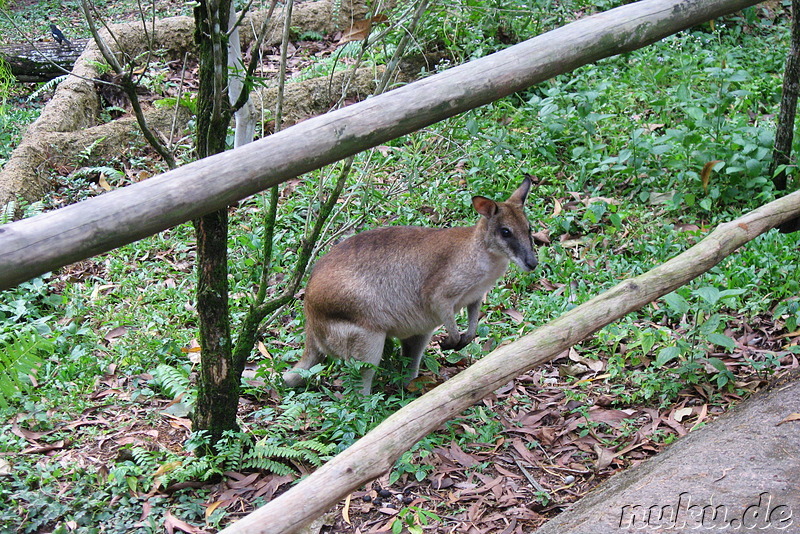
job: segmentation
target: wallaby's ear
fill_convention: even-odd
[[[477,212],[485,217],[490,218],[496,214],[498,210],[497,203],[492,200],[482,196],[474,196],[472,199],[473,206]]]
[[[517,204],[521,206],[524,205],[532,183],[531,179],[529,177],[525,177],[521,185],[512,194],[506,202]]]

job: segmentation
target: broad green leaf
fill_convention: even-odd
[[[722,317],[718,314],[714,314],[710,315],[700,327],[699,330],[701,336],[707,337],[712,334],[719,331],[722,323]]]
[[[696,289],[693,293],[701,298],[705,301],[713,306],[717,303],[720,297],[720,291],[715,287],[711,286],[707,286]]]
[[[654,363],[655,367],[660,367],[664,365],[670,361],[676,358],[680,355],[680,348],[674,346],[662,348],[659,352]]]
[[[735,288],[731,289],[727,289],[719,292],[719,298],[722,299],[728,298],[733,296],[737,296],[743,294],[747,292],[747,290],[742,288]]]
[[[655,343],[655,337],[652,333],[646,332],[642,336],[641,345],[642,349],[642,353],[646,356],[651,350]]]
[[[663,297],[663,300],[667,305],[675,314],[679,315],[683,315],[687,313],[691,308],[690,304],[681,296],[678,293],[672,292]]]
[[[707,336],[708,341],[716,345],[721,346],[729,351],[733,351],[735,348],[735,341],[730,337],[724,334],[718,333],[712,333]]]
[[[727,371],[727,368],[723,361],[718,358],[707,358],[706,361],[713,367],[720,372],[723,373]]]

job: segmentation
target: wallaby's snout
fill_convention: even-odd
[[[373,365],[362,372],[362,394],[369,394],[375,369],[380,362],[386,337],[400,338],[404,356],[412,360],[409,381],[417,376],[422,355],[436,328],[443,324],[448,335],[440,344],[442,350],[459,350],[475,339],[481,303],[485,295],[513,262],[524,271],[532,271],[538,264],[524,207],[532,182],[527,177],[505,202],[496,202],[480,195],[472,198],[473,207],[481,216],[476,226],[439,229],[416,227],[384,227],[357,234],[336,245],[317,262],[307,285],[304,306],[306,318],[306,343],[304,353],[294,369],[283,374],[288,386],[298,386],[302,380],[296,369],[308,369],[320,362],[326,354],[353,358]],[[455,317],[462,308],[467,308],[468,323],[467,332],[459,332]]]
[[[535,269],[538,265],[538,259],[536,254],[533,249],[532,240],[529,246],[529,250],[525,251],[524,257],[520,260],[514,259],[515,264],[523,270],[529,272]]]

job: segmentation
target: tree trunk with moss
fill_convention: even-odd
[[[791,154],[794,132],[798,96],[800,92],[800,19],[800,0],[792,0],[792,20],[791,41],[784,74],[780,112],[777,126],[772,160],[769,171],[776,189],[780,191],[786,190],[788,186],[786,167],[791,163]],[[780,232],[788,233],[800,230],[800,217],[787,222],[780,226]]]
[[[237,430],[236,417],[239,395],[239,374],[230,372],[233,368],[231,334],[228,303],[227,249],[228,215],[224,208],[193,220],[197,242],[197,303],[201,349],[201,376],[193,421],[195,430],[207,430],[211,443],[216,442],[225,430]],[[212,2],[203,0],[194,9],[199,60],[199,85],[197,109],[197,131],[196,144],[198,158],[204,158],[224,151],[227,131],[232,113],[227,91],[227,40],[226,31],[229,26],[230,1]]]
[[[788,165],[791,160],[791,153],[798,96],[800,76],[800,22],[797,18],[800,7],[800,0],[792,0],[793,18],[790,48],[785,66],[779,120],[777,126],[772,161],[770,167],[770,174],[773,178],[773,182],[777,190],[785,190],[787,186],[787,176],[785,170],[779,170],[780,166]]]

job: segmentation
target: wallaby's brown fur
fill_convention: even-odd
[[[440,345],[442,349],[460,350],[475,337],[481,303],[485,295],[505,272],[511,260],[527,272],[538,264],[523,206],[532,182],[527,177],[507,201],[498,203],[481,196],[473,197],[473,206],[482,217],[475,226],[438,229],[419,227],[385,227],[357,234],[336,245],[317,262],[307,286],[305,295],[306,339],[305,351],[294,369],[309,369],[327,354],[360,360],[378,366],[387,337],[400,338],[404,356],[412,358],[410,380],[417,376],[423,352],[436,328],[443,324],[449,336]],[[455,320],[456,314],[465,306],[468,312],[468,330],[460,334]],[[362,371],[362,393],[370,394],[375,367]],[[288,386],[299,386],[303,380],[293,369],[283,374]]]

